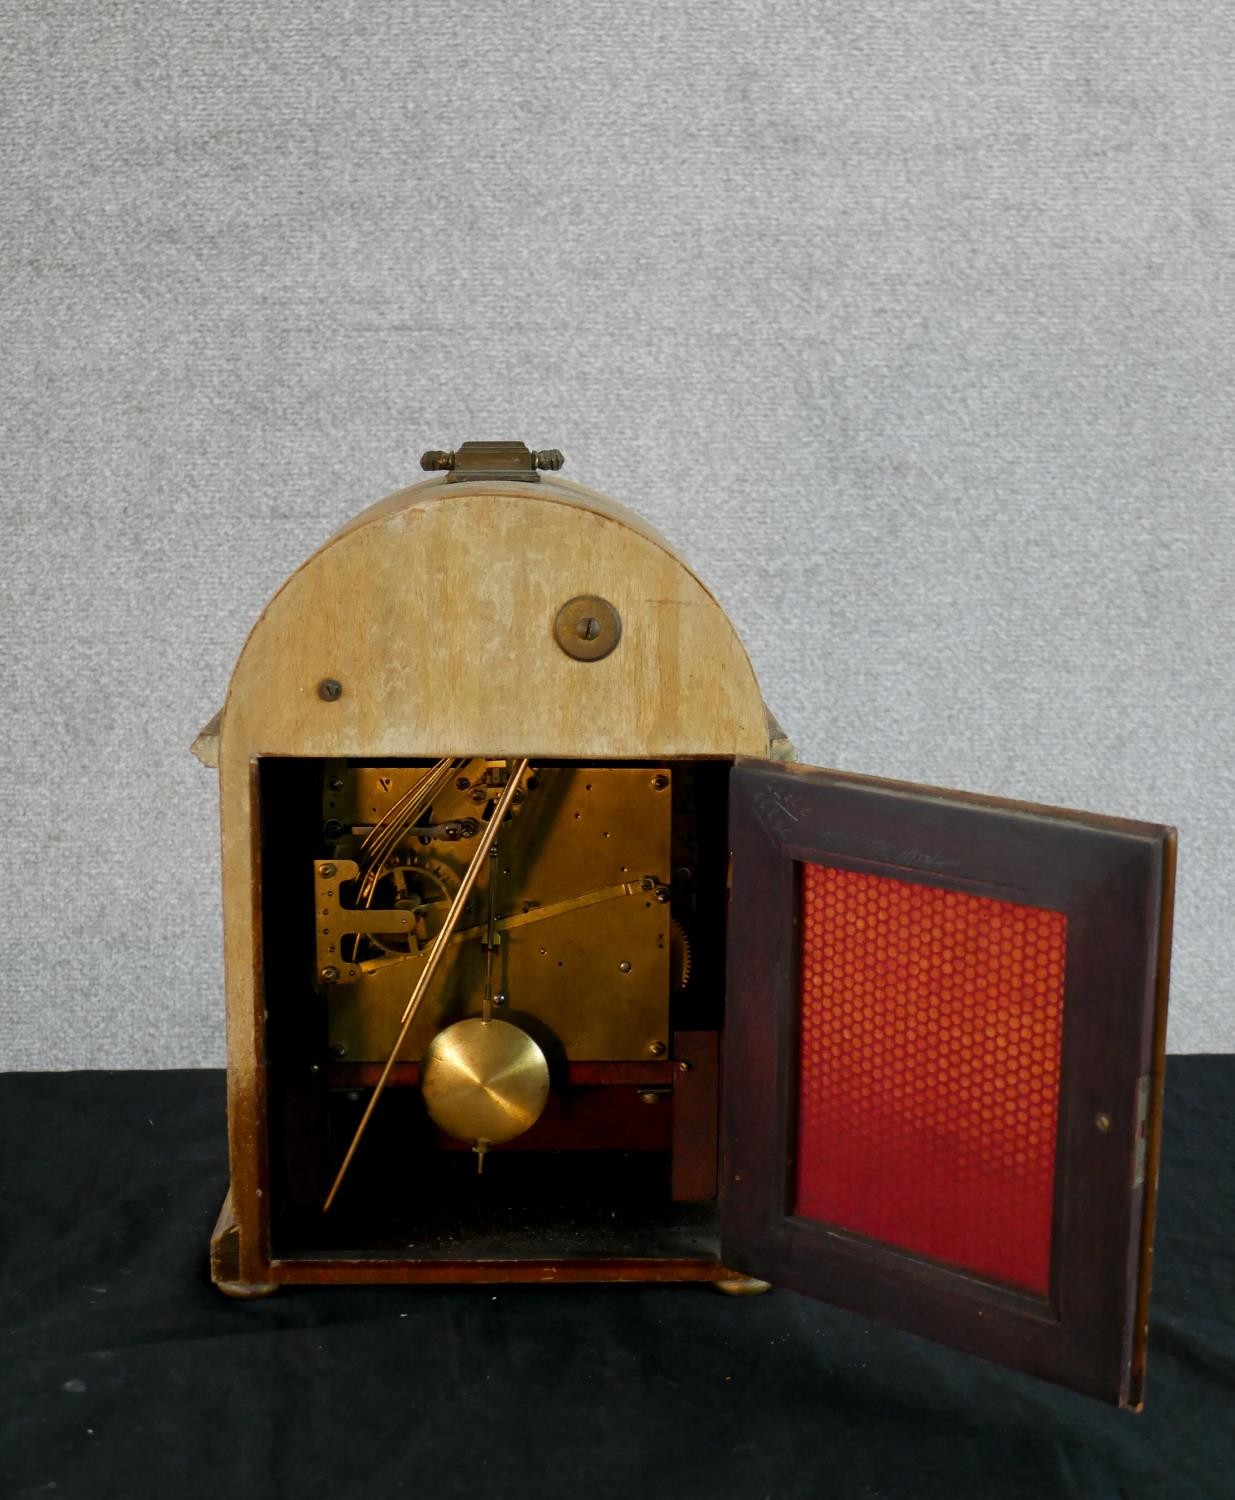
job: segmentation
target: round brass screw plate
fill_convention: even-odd
[[[554,624],[554,635],[558,644],[566,654],[579,661],[597,661],[609,655],[617,646],[621,637],[621,619],[615,607],[600,596],[578,596],[564,603],[557,613]]]
[[[433,1038],[422,1062],[421,1086],[426,1108],[437,1126],[456,1139],[497,1145],[517,1137],[533,1125],[542,1113],[549,1091],[549,1068],[543,1052],[533,1038],[520,1028],[506,1021],[472,1018],[452,1024]]]

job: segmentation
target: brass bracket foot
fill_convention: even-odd
[[[251,1283],[235,1281],[217,1281],[215,1284],[218,1291],[231,1298],[242,1300],[253,1300],[270,1296],[279,1289],[276,1283]]]
[[[736,1275],[712,1282],[715,1290],[729,1296],[742,1297],[761,1294],[771,1289],[771,1283],[753,1277]]]

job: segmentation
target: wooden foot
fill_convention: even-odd
[[[212,1234],[210,1250],[210,1264],[212,1280],[219,1291],[232,1298],[250,1300],[269,1296],[277,1290],[277,1284],[272,1282],[251,1282],[240,1279],[239,1231],[233,1214],[230,1188]]]

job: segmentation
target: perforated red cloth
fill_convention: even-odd
[[[802,866],[800,1090],[795,1212],[1044,1295],[1048,1294],[1066,932],[1064,913],[806,863]]]

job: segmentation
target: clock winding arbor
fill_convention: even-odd
[[[473,444],[423,460],[439,473],[362,513],[291,576],[251,631],[222,709],[194,748],[220,771],[226,963],[231,1187],[212,1242],[213,1279],[233,1296],[321,1282],[709,1281],[736,1291],[780,1283],[1128,1406],[1142,1398],[1175,842],[1171,829],[802,767],[767,712],[745,650],[719,604],[664,541],[632,512],[555,474],[561,457],[511,444]]]

